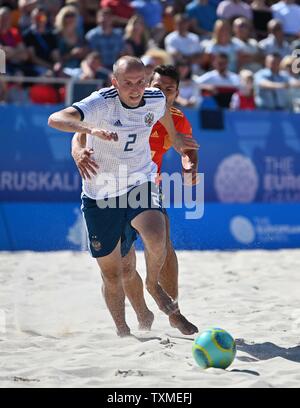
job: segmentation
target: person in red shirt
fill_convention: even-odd
[[[253,73],[249,70],[244,69],[240,71],[240,75],[241,85],[239,90],[233,94],[231,100],[230,104],[230,108],[234,110],[252,110],[256,109],[255,99],[254,92],[254,80]]]
[[[8,74],[14,74],[18,71],[23,71],[24,64],[28,59],[28,52],[22,40],[22,38],[18,28],[12,27],[11,20],[11,12],[9,8],[5,7],[0,7],[0,47],[4,50],[6,57],[6,70]]]
[[[132,246],[128,254],[122,258],[123,272],[123,287],[126,295],[135,310],[139,324],[141,330],[150,330],[154,319],[154,315],[147,307],[144,297],[142,280],[136,269],[136,256],[134,246]],[[170,110],[177,132],[187,135],[192,135],[192,128],[188,120],[182,112],[173,106],[178,94],[179,80],[179,74],[175,67],[168,65],[159,65],[154,70],[150,82],[150,86],[158,88],[165,94],[167,101],[167,106]],[[172,299],[179,312],[178,297],[178,260],[170,238],[170,228],[169,219],[165,211],[165,218],[168,229],[167,238],[167,255],[166,260],[159,277],[159,283],[164,290]],[[93,151],[85,148],[85,138],[76,132],[72,141],[72,155],[82,177],[87,178],[91,177],[91,173],[97,175],[97,165],[91,158]],[[149,142],[151,148],[152,160],[158,165],[158,174],[160,174],[164,154],[172,147],[168,133],[161,123],[158,122],[153,126]],[[187,175],[186,180],[187,184],[196,184],[198,181],[197,176],[198,160],[197,151],[191,150],[186,152],[182,159],[182,172]],[[170,314],[169,320],[172,327],[177,327],[184,335],[190,335],[198,332],[198,328],[186,319],[185,319],[179,327],[175,314]]]

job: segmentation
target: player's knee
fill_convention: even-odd
[[[109,285],[117,285],[121,279],[121,270],[119,269],[112,269],[106,268],[108,269],[102,269],[101,273],[104,284]]]
[[[123,264],[122,275],[122,279],[125,283],[133,279],[136,273],[134,265],[128,264],[124,265]]]
[[[148,232],[150,233],[145,237],[144,242],[148,252],[151,254],[156,254],[156,256],[161,257],[163,254],[165,257],[167,248],[166,247],[166,239],[165,235],[162,231],[154,229],[153,230]]]

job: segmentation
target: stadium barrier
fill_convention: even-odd
[[[192,123],[195,137],[200,143],[200,170],[204,175],[204,215],[198,219],[186,219],[187,208],[172,208],[168,210],[171,221],[172,238],[177,249],[235,249],[300,247],[300,115],[284,112],[236,112],[211,110],[203,111],[187,109],[185,113]],[[70,155],[71,135],[65,135],[47,126],[47,117],[61,106],[22,106],[4,105],[0,107],[1,127],[0,172],[0,250],[56,250],[67,249],[78,250],[86,248],[86,238],[80,210],[80,177]],[[165,159],[163,170],[167,172],[180,171],[180,158],[174,151],[170,150]]]

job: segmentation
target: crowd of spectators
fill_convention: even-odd
[[[105,86],[109,85],[113,63],[122,55],[132,55],[142,58],[149,75],[157,64],[174,64],[178,69],[181,80],[177,102],[179,106],[199,106],[209,99],[215,102],[216,106],[237,109],[299,110],[300,101],[300,6],[296,0],[246,0],[87,0],[0,0],[0,49],[4,51],[6,62],[6,76],[73,79],[77,81],[98,80]],[[38,103],[63,103],[66,92],[62,84],[44,83],[30,83],[30,79],[21,86],[19,82],[5,81],[0,77],[0,102],[22,102],[27,100]]]

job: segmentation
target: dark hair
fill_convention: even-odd
[[[186,66],[188,67],[188,71],[184,78],[182,77],[180,78],[181,80],[190,79],[192,78],[192,68],[190,62],[186,59],[183,58],[183,59],[178,60],[175,66],[176,66],[177,71],[180,67],[184,66],[185,68]]]
[[[165,76],[173,79],[176,83],[178,88],[180,80],[180,76],[178,70],[172,65],[163,65],[163,64],[155,67],[155,69],[154,69],[150,79],[150,83],[152,82],[153,78],[156,73],[162,76]]]

